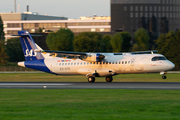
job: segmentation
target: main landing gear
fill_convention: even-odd
[[[167,76],[164,75],[168,72],[161,72],[160,75],[162,75],[162,79],[167,79]]]
[[[88,77],[88,82],[91,83],[95,82],[95,77],[90,77],[92,76]]]
[[[89,84],[90,83],[94,83],[95,81],[95,77],[89,76],[88,79]],[[111,76],[109,76],[105,78],[106,82],[112,82],[113,81],[113,77]]]
[[[112,82],[113,80],[113,78],[114,77],[110,76],[105,78],[106,82]]]

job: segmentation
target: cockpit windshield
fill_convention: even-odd
[[[155,56],[157,57],[153,57],[152,60],[153,61],[166,60],[167,60],[165,57],[161,56]]]

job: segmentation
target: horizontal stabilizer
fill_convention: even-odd
[[[12,36],[23,37],[28,37],[30,35],[10,35]]]
[[[11,35],[11,36],[24,37],[28,37],[30,35]],[[43,35],[35,35],[31,34],[31,36],[36,37],[41,37]]]

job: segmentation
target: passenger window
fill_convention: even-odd
[[[73,64],[76,65],[76,63]]]
[[[79,63],[76,64],[79,65]]]
[[[73,65],[73,63],[70,64]]]
[[[125,64],[127,64],[127,61],[125,61]]]
[[[121,64],[121,61],[119,61],[119,64]]]
[[[64,64],[67,65],[67,63]]]
[[[61,63],[59,63],[59,66],[61,66]]]
[[[61,64],[64,65],[64,63]]]
[[[67,64],[70,65],[70,63]]]
[[[128,64],[130,64],[130,61],[128,61]]]

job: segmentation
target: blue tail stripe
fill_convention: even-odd
[[[44,58],[41,53],[37,53],[33,51],[36,49],[37,49],[37,48],[34,41],[31,36],[27,31],[19,31],[18,33],[21,37],[20,36],[20,40],[22,47],[23,51],[26,61],[38,60],[43,59],[44,59]],[[24,35],[26,36],[23,36]]]

